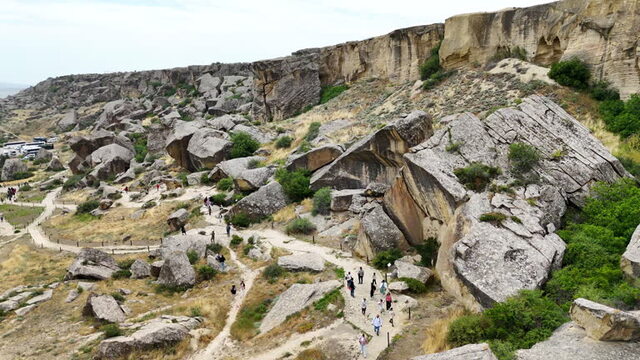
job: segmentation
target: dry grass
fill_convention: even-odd
[[[23,227],[30,223],[37,217],[41,214],[44,208],[37,206],[32,207],[28,206],[21,206],[9,204],[0,204],[0,211],[4,216],[5,220],[11,224],[16,227]]]
[[[274,221],[280,223],[285,223],[290,221],[296,218],[297,216],[295,212],[296,204],[291,204],[283,208],[274,214],[273,217]]]
[[[314,348],[310,349],[307,349],[299,353],[295,360],[326,360],[327,358],[321,350]]]
[[[83,189],[81,190],[66,192],[62,193],[58,198],[58,202],[63,203],[71,203],[78,204],[87,201],[93,191],[90,189]]]
[[[433,322],[425,331],[426,338],[423,343],[422,346],[423,351],[427,354],[436,353],[451,349],[451,346],[448,344],[446,339],[449,327],[452,322],[465,314],[464,308],[460,306],[455,306],[448,309],[447,313],[441,318]]]
[[[135,244],[142,245],[148,245],[157,244],[164,234],[170,230],[165,219],[175,210],[176,202],[161,204],[146,211],[140,219],[134,220],[130,218],[131,214],[138,210],[133,208],[116,207],[111,209],[101,219],[77,216],[73,214],[63,214],[59,213],[43,223],[43,227],[52,240],[58,240],[62,243],[74,243],[78,241],[85,245],[97,246],[102,244],[117,245],[123,244],[124,236],[130,236],[130,240]]]

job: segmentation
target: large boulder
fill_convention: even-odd
[[[61,171],[65,169],[64,165],[63,164],[57,156],[53,156],[49,162],[46,168],[47,171]]]
[[[232,145],[230,141],[225,138],[227,134],[214,130],[204,129],[195,133],[188,142],[187,150],[189,158],[189,170],[196,170],[206,168],[211,169],[220,162],[225,160]]]
[[[89,248],[83,248],[77,256],[74,262],[69,267],[65,279],[93,279],[102,280],[111,278],[112,274],[119,269],[119,268],[116,262],[111,256],[104,252],[97,249]]]
[[[202,122],[196,121],[187,122],[178,120],[167,137],[165,143],[165,149],[170,156],[175,159],[177,164],[183,168],[191,170],[191,162],[189,154],[187,150],[190,141],[194,134],[200,131],[204,125]]]
[[[257,127],[244,124],[238,124],[233,128],[233,132],[243,132],[247,134],[259,143],[264,144],[270,142],[274,140],[274,136],[273,135],[258,128]]]
[[[175,251],[164,256],[164,262],[160,270],[158,279],[158,283],[163,285],[177,287],[184,287],[193,286],[195,283],[195,272],[185,253],[181,251]]]
[[[360,230],[354,250],[361,255],[373,259],[378,252],[397,248],[406,248],[407,244],[403,234],[385,212],[382,206],[376,204],[370,209],[362,215]]]
[[[77,112],[74,110],[72,110],[68,112],[57,122],[57,129],[61,132],[65,132],[73,130],[79,122]]]
[[[95,169],[87,177],[95,181],[105,180],[128,170],[132,159],[134,158],[135,153],[132,151],[118,144],[109,144],[98,149],[92,153],[88,159],[89,165]]]
[[[425,267],[415,265],[409,262],[397,260],[394,264],[394,275],[398,278],[410,278],[415,279],[423,283],[425,283],[430,279],[433,274],[431,270]]]
[[[213,181],[218,181],[223,178],[228,177],[237,178],[244,171],[248,170],[251,163],[256,163],[261,162],[266,160],[266,158],[258,156],[253,156],[249,157],[237,158],[220,162],[209,174],[209,178]]]
[[[100,321],[115,323],[123,322],[126,317],[124,312],[116,300],[110,295],[103,294],[101,295],[91,293],[88,297],[85,305],[83,309],[83,315],[87,316],[91,316]]]
[[[20,159],[14,158],[9,159],[5,160],[0,176],[0,180],[5,181],[13,180],[17,173],[24,173],[28,171],[28,168],[25,162]]]
[[[34,160],[37,160],[42,162],[46,162],[52,159],[53,155],[52,152],[46,149],[41,148],[36,154],[36,156]]]
[[[278,258],[277,264],[281,267],[287,270],[292,271],[305,271],[320,272],[324,271],[324,260],[319,256],[315,254],[307,253],[308,254],[303,254],[282,256]]]
[[[174,316],[164,315],[159,318],[153,320],[146,324],[129,336],[120,336],[103,340],[98,347],[97,359],[117,359],[125,357],[135,350],[149,350],[155,348],[173,345],[188,337],[190,331],[200,326],[204,322],[202,318],[194,318],[182,316]]]
[[[419,144],[433,134],[431,117],[422,111],[415,111],[407,115],[399,118],[383,128],[357,142],[330,164],[314,173],[311,179],[311,187],[315,190],[327,186],[340,190],[345,189],[356,189],[365,188],[372,182],[391,184],[403,162],[402,156],[412,147]]]
[[[303,169],[313,172],[337,159],[344,151],[342,147],[334,144],[328,144],[313,149],[305,153],[291,156],[287,161],[286,166],[287,170],[292,171]]]
[[[575,299],[571,307],[570,314],[573,321],[585,329],[588,336],[596,340],[603,341],[635,341],[640,339],[640,315],[622,311],[582,298]]]
[[[529,349],[519,350],[516,353],[516,360],[547,360],[551,358],[557,359],[568,360],[636,360],[640,351],[640,342],[621,342],[595,341],[586,334],[585,330],[574,322],[568,322],[556,329],[550,338],[544,341],[538,343]]]
[[[201,259],[206,255],[206,247],[210,242],[210,237],[208,236],[197,234],[181,234],[167,237],[162,240],[162,244],[160,248],[160,253],[163,258],[174,251],[183,251],[181,252],[195,251]]]
[[[436,268],[444,287],[470,308],[481,309],[515,294],[522,289],[536,289],[546,282],[551,271],[561,265],[566,244],[555,233],[567,208],[567,202],[579,207],[583,205],[591,184],[597,181],[613,182],[629,175],[600,142],[591,135],[589,130],[548,99],[538,96],[527,97],[518,107],[497,110],[482,120],[469,113],[448,116],[439,120],[440,127],[433,136],[404,155],[404,168],[384,196],[385,209],[413,245],[431,237],[436,238],[440,246]],[[541,158],[527,174],[516,174],[509,160],[509,146],[514,143],[524,143],[534,147]],[[455,175],[454,170],[470,167],[475,163],[497,168],[501,174],[472,190]],[[509,186],[521,176],[526,176],[530,184],[525,186]]]
[[[364,193],[364,189],[347,189],[345,190],[335,190],[331,192],[331,202],[330,207],[332,211],[338,212],[343,211],[347,211],[351,207],[353,198],[357,195],[361,195]]]
[[[487,343],[482,343],[478,344],[471,344],[438,353],[420,356],[412,358],[412,360],[497,360],[497,357],[493,353]]]
[[[131,276],[132,279],[139,279],[151,276],[151,268],[150,264],[140,259],[136,259],[133,263],[130,268]]]
[[[183,226],[186,225],[189,216],[189,212],[184,208],[180,208],[169,215],[167,219],[167,223],[173,231],[178,230]]]
[[[265,185],[268,181],[275,173],[275,168],[270,166],[252,169],[244,170],[240,174],[233,178],[235,188],[240,191],[247,192],[254,191]]]
[[[622,269],[626,275],[632,278],[636,279],[640,278],[640,226],[638,226],[634,232],[628,245],[625,252],[623,254],[621,260],[621,265]]]
[[[342,282],[335,280],[311,284],[294,284],[279,296],[276,302],[261,322],[260,327],[260,333],[264,334],[285,321],[287,317],[305,308],[321,298],[325,294],[341,286]]]
[[[319,55],[314,52],[296,55],[275,59],[253,62],[252,67],[255,75],[254,82],[254,101],[252,107],[252,113],[258,121],[267,121],[280,120],[290,117],[308,106],[317,104],[320,99],[321,85],[319,77],[319,70],[318,63]]]
[[[229,210],[228,215],[230,217],[242,213],[246,214],[252,221],[259,221],[285,207],[288,203],[288,199],[281,186],[278,182],[273,181],[240,200]]]

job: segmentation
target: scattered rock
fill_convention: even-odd
[[[16,310],[15,311],[16,315],[19,316],[23,316],[32,311],[37,305],[38,304],[34,304],[26,306],[25,306]]]
[[[181,251],[185,253],[189,251],[195,251],[198,255],[199,258],[203,258],[206,253],[206,247],[210,242],[210,237],[205,235],[195,234],[187,234],[185,235],[181,234],[179,235],[170,236],[162,240],[162,245],[160,249],[160,253],[163,258],[174,251]]]
[[[49,162],[46,168],[47,171],[61,171],[65,169],[65,167],[57,156],[53,156]]]
[[[35,296],[27,301],[27,305],[38,304],[42,302],[47,301],[51,299],[53,295],[53,290],[51,289],[47,289],[49,290],[46,290],[40,295]]]
[[[115,299],[110,295],[103,294],[101,295],[91,293],[87,299],[87,301],[83,309],[83,315],[87,316],[91,316],[99,320],[115,323],[123,322],[126,318],[125,314]]]
[[[74,289],[70,290],[66,299],[65,300],[66,303],[68,303],[72,302],[79,297],[80,294],[77,289]]]
[[[368,184],[364,192],[364,196],[369,197],[382,197],[390,188],[390,186],[383,183],[373,182],[369,184]]]
[[[163,285],[179,287],[192,286],[195,284],[195,272],[185,253],[181,251],[175,251],[164,256],[164,263],[161,268],[158,279],[158,283]]]
[[[162,267],[164,263],[164,260],[158,260],[160,261],[156,261],[150,264],[150,272],[151,276],[155,278],[159,277],[160,272]]]
[[[275,173],[275,168],[268,166],[258,168],[245,170],[241,172],[238,176],[233,179],[235,188],[240,191],[247,192],[254,191],[265,185],[268,181]]]
[[[309,253],[307,254],[302,254],[282,256],[278,258],[277,264],[282,267],[290,271],[305,271],[320,272],[324,271],[324,260],[320,256],[316,254]]]
[[[110,208],[113,204],[113,200],[109,199],[101,199],[99,203],[99,209],[102,210],[106,210]]]
[[[65,279],[80,279],[84,278],[102,280],[110,278],[115,271],[119,270],[118,265],[112,257],[106,253],[96,249],[90,248],[83,248],[78,255],[76,259],[69,267]]]
[[[388,289],[389,291],[398,292],[403,292],[408,290],[409,288],[409,286],[403,281],[397,281],[389,283]]]
[[[210,180],[216,182],[223,178],[229,177],[234,178],[238,177],[244,171],[249,169],[249,164],[255,162],[261,162],[266,160],[266,158],[259,156],[252,156],[246,157],[233,159],[220,162],[209,174]]]
[[[331,192],[331,210],[337,212],[350,210],[349,209],[351,206],[354,195],[361,195],[364,193],[364,189],[347,189],[345,190],[335,190]]]
[[[410,278],[415,279],[423,283],[425,283],[430,279],[433,274],[431,270],[425,267],[417,266],[411,263],[397,260],[394,264],[395,269],[394,273],[397,278]]]
[[[571,319],[577,324],[581,326],[585,329],[588,336],[596,340],[603,341],[634,341],[640,339],[640,316],[631,313],[618,310],[583,298],[575,299],[570,310]]]
[[[133,263],[130,268],[131,276],[131,278],[135,279],[139,279],[151,276],[151,266],[146,262],[140,259],[136,259]]]
[[[356,245],[354,250],[358,253],[371,259],[379,252],[396,248],[404,248],[408,246],[402,233],[385,212],[381,205],[377,204],[362,216],[360,231]]]

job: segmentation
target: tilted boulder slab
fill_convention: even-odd
[[[110,295],[102,294],[102,295],[91,293],[88,297],[85,305],[83,309],[83,315],[87,316],[91,316],[97,319],[97,320],[115,323],[123,322],[126,317],[124,312],[115,299]]]
[[[497,357],[493,353],[487,343],[483,343],[479,344],[471,344],[438,353],[420,356],[412,358],[412,360],[497,360]]]
[[[99,250],[91,248],[83,248],[78,255],[73,263],[69,267],[65,279],[93,279],[102,280],[110,278],[115,271],[120,270],[115,260],[108,254]]]
[[[163,258],[171,253],[175,251],[183,251],[181,252],[195,251],[198,255],[198,257],[203,258],[206,253],[206,246],[211,242],[209,236],[197,234],[180,234],[167,237],[162,240],[162,244],[160,248],[160,253]]]
[[[335,190],[331,192],[331,202],[330,206],[331,210],[337,212],[350,210],[349,209],[352,203],[353,198],[357,195],[361,195],[364,193],[364,189],[347,189],[345,190]]]
[[[190,141],[194,134],[202,130],[205,124],[199,121],[194,121],[188,122],[178,120],[173,127],[165,142],[165,149],[170,156],[176,161],[178,165],[186,169],[191,170],[191,161],[189,153],[187,150]]]
[[[278,182],[274,181],[238,201],[228,212],[229,217],[242,213],[246,214],[252,221],[259,221],[268,216],[273,214],[287,205],[289,201],[281,186]]]
[[[321,298],[327,293],[340,287],[343,284],[337,280],[329,281],[311,284],[294,284],[279,296],[276,302],[261,322],[260,329],[260,333],[264,334],[282,323],[291,315],[305,308]]]
[[[402,155],[408,151],[413,146],[417,145],[429,137],[432,133],[432,124],[430,116],[421,111],[414,111],[355,143],[334,161],[330,164],[314,173],[311,179],[311,188],[315,190],[327,186],[340,190],[366,188],[369,183],[376,182],[391,184],[398,170],[402,165]]]
[[[397,248],[404,248],[408,247],[403,234],[388,216],[385,212],[381,205],[375,205],[361,217],[361,223],[360,230],[354,250],[361,255],[373,259],[378,252]]]
[[[575,299],[571,307],[570,314],[573,321],[584,328],[588,336],[596,340],[603,341],[635,341],[640,339],[640,315],[638,315],[616,309],[582,298]]]
[[[623,254],[621,260],[621,267],[624,273],[628,276],[632,278],[636,279],[640,278],[640,226],[638,226],[634,232],[628,245],[625,252]]]
[[[47,171],[61,171],[65,169],[65,167],[57,156],[53,156],[49,162],[46,168]]]
[[[411,263],[404,261],[397,260],[394,264],[395,268],[394,273],[397,278],[411,278],[419,281],[425,283],[430,279],[433,274],[431,270],[425,267],[415,265]]]
[[[245,170],[233,178],[235,189],[244,192],[250,191],[254,191],[265,185],[268,181],[275,173],[275,168],[270,166],[257,168]]]
[[[78,115],[76,111],[77,110],[72,110],[63,115],[63,116],[57,123],[57,129],[62,132],[65,132],[73,130],[78,124]]]
[[[89,156],[89,165],[94,168],[90,175],[97,180],[105,180],[110,177],[118,174],[124,172],[129,169],[131,161],[134,157],[134,152],[118,144],[109,144],[98,149]]]
[[[623,342],[595,341],[586,334],[585,330],[574,322],[568,322],[556,329],[552,335],[546,340],[538,343],[529,349],[518,350],[516,353],[516,360],[547,360],[551,358],[555,359],[572,360],[636,360],[640,351],[640,342]]]
[[[249,169],[250,163],[255,162],[255,163],[265,161],[266,158],[259,156],[251,156],[249,157],[237,158],[223,161],[216,165],[213,170],[209,173],[209,177],[211,181],[218,181],[223,178],[228,177],[235,178],[239,176],[244,171]]]
[[[270,142],[274,140],[274,136],[273,135],[258,128],[254,126],[243,124],[238,124],[233,128],[233,132],[242,132],[248,134],[252,138],[258,142],[258,143],[263,144]]]
[[[181,251],[175,251],[164,256],[164,262],[160,270],[158,278],[158,283],[163,285],[179,287],[192,286],[195,284],[195,272],[185,253]]]
[[[189,216],[189,212],[186,209],[182,208],[177,210],[168,216],[167,220],[167,224],[171,227],[172,230],[179,230],[182,226],[186,225]]]
[[[597,181],[613,182],[629,175],[621,165],[587,129],[550,100],[539,96],[531,96],[516,108],[500,109],[482,120],[469,113],[449,116],[440,119],[441,128],[427,140],[404,155],[404,169],[384,197],[385,208],[412,244],[431,237],[437,238],[440,246],[436,267],[444,287],[469,307],[478,309],[490,306],[496,301],[501,301],[523,289],[538,289],[548,278],[550,272],[561,265],[565,244],[554,232],[559,225],[568,203],[581,207],[588,195],[590,186]],[[467,189],[454,174],[454,170],[478,163],[501,169],[503,174],[489,181],[498,185],[511,183],[514,179],[508,157],[509,145],[517,142],[528,144],[537,149],[540,159],[531,172],[531,176],[538,179],[534,184],[511,188],[511,193],[491,192],[488,183],[485,191],[476,192]],[[480,217],[488,213],[499,213],[503,220],[488,222],[480,221]],[[457,151],[448,151],[454,143]],[[551,156],[560,152],[562,156]]]
[[[220,162],[226,159],[231,148],[231,142],[226,138],[226,134],[215,130],[206,129],[196,132],[191,138],[188,143],[187,149],[189,160],[189,165],[188,169],[192,171],[205,168],[212,168]]]
[[[344,151],[342,147],[334,144],[329,144],[312,149],[305,153],[291,156],[287,161],[285,166],[287,170],[292,171],[304,169],[313,172],[330,163],[339,157]]]
[[[307,253],[309,254],[302,254],[282,256],[278,258],[277,264],[282,267],[290,271],[305,271],[320,272],[324,271],[324,260],[319,255],[315,254]]]

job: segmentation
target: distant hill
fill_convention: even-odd
[[[18,84],[0,82],[0,98],[2,98],[15,94],[21,90],[22,90],[28,87],[28,85]]]

